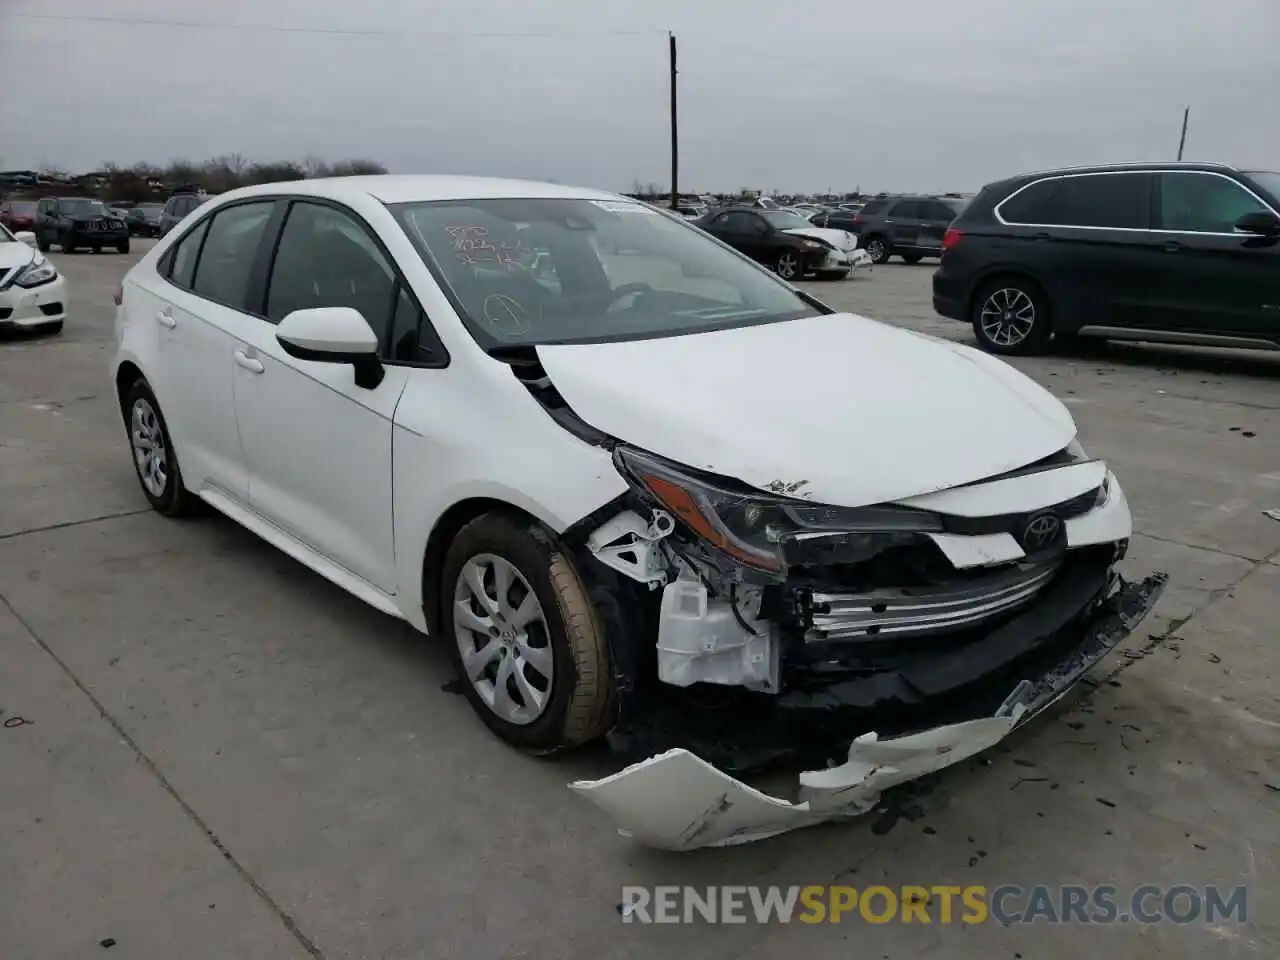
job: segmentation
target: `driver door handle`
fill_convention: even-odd
[[[257,359],[249,356],[241,350],[235,350],[234,357],[237,365],[255,374],[262,374],[264,371],[264,365]]]
[[[169,329],[176,328],[176,321],[173,317],[168,308],[166,308],[156,313],[156,321],[161,325]]]

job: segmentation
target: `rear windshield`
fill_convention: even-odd
[[[482,347],[599,342],[678,335],[814,316],[820,313],[789,286],[685,222],[639,203],[617,200],[503,198],[395,204],[390,208]]]

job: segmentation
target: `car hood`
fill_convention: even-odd
[[[807,237],[823,241],[841,250],[851,250],[857,248],[857,239],[854,235],[842,230],[831,228],[809,227],[811,228],[795,228],[784,230],[787,234]]]
[[[24,266],[36,258],[36,251],[25,243],[14,241],[0,241],[0,275],[15,267]]]
[[[974,482],[1033,463],[1066,447],[1076,434],[1069,411],[1052,395],[1007,364],[978,351],[847,313],[698,334],[606,344],[538,346],[537,351],[546,374],[577,415],[600,431],[681,464],[729,477],[763,490],[784,491],[823,503],[856,506],[898,500]]]

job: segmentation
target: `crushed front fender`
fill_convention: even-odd
[[[570,788],[605,811],[622,834],[652,846],[677,851],[750,842],[835,819],[857,816],[874,808],[885,790],[960,762],[997,744],[1015,729],[1053,705],[1145,618],[1161,595],[1168,577],[1156,573],[1140,582],[1122,585],[1082,630],[1078,644],[1055,664],[1018,680],[994,714],[882,740],[873,732],[852,739],[845,762],[831,768],[800,773],[798,798],[794,803],[762,792],[726,774],[685,748],[673,749],[630,766],[605,779],[573,782]]]

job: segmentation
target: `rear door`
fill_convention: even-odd
[[[921,201],[910,199],[895,201],[887,210],[883,221],[892,246],[895,250],[915,250],[920,224]]]
[[[918,251],[929,255],[940,256],[943,238],[948,228],[957,215],[959,211],[941,200],[926,200],[921,202],[920,215],[920,223],[916,243]]]
[[[1149,314],[1149,299],[1163,256],[1158,235],[1151,230],[1154,174],[1139,170],[1061,175],[1031,183],[996,206],[996,217],[1016,228],[1007,239],[1009,260],[1026,265],[1049,291],[1056,330],[1070,333],[1086,325],[1139,326]]]
[[[188,487],[197,493],[213,489],[242,505],[248,504],[248,478],[236,421],[233,393],[233,353],[241,328],[253,318],[246,315],[251,270],[275,202],[269,199],[225,206],[195,225],[161,260],[160,269],[165,282],[154,318],[158,327],[159,383],[156,392],[166,415]]]
[[[1182,332],[1276,340],[1280,327],[1280,247],[1276,240],[1238,233],[1233,226],[1241,216],[1251,213],[1276,213],[1250,189],[1224,174],[1205,171],[1167,171],[1159,174],[1156,195],[1156,223],[1162,234],[1162,259],[1151,302],[1149,325]]]

